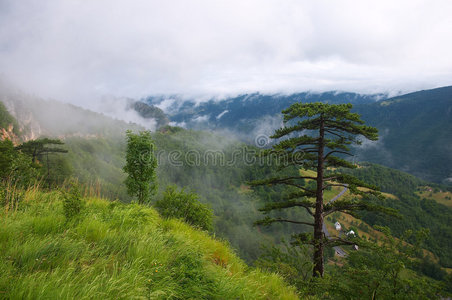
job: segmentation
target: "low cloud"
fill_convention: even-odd
[[[108,95],[138,99],[150,95],[187,95],[198,100],[259,91],[263,93],[288,93],[302,91],[346,90],[367,93],[409,91],[452,84],[452,40],[448,37],[452,36],[452,2],[446,0],[430,1],[411,0],[395,1],[298,1],[254,0],[246,1],[230,0],[226,1],[180,0],[159,1],[153,0],[111,1],[50,0],[36,1],[2,0],[0,4],[0,72],[15,82],[24,90],[46,98],[50,97],[86,106]],[[162,106],[174,105],[169,98]]]

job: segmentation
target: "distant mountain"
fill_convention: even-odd
[[[222,100],[213,99],[200,103],[188,100],[148,97],[146,102],[163,108],[173,123],[187,128],[214,130],[231,133],[245,142],[253,143],[256,137],[263,134],[268,136],[272,134],[274,130],[282,125],[281,111],[296,102],[307,102],[350,103],[354,104],[354,110],[362,115],[364,120],[370,125],[375,126],[380,129],[380,141],[376,143],[367,143],[357,150],[359,160],[366,160],[402,170],[431,181],[437,182],[452,183],[452,87],[440,88],[412,93],[391,98],[384,94],[363,95],[354,93],[337,92],[315,93],[301,93],[290,95],[271,95],[253,94],[239,96]],[[168,102],[173,104],[168,108]]]
[[[355,106],[355,110],[360,113],[367,123],[380,129],[380,142],[372,146],[360,150],[359,155],[361,159],[383,164],[387,166],[405,171],[430,181],[451,183],[452,177],[452,86],[416,92],[369,104]]]
[[[249,134],[259,126],[261,120],[268,118],[275,118],[284,109],[296,102],[302,101],[315,102],[319,101],[333,103],[354,103],[352,104],[373,103],[379,99],[387,99],[385,94],[363,95],[354,93],[338,92],[312,93],[305,92],[291,95],[263,95],[258,93],[242,95],[233,98],[229,98],[221,100],[213,99],[199,103],[193,100],[172,99],[174,104],[170,107],[165,107],[166,102],[170,99],[161,97],[147,97],[144,102],[160,107],[164,107],[165,112],[169,115],[171,121],[188,128],[197,129],[226,129],[241,132],[245,134]]]

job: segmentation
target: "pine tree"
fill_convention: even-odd
[[[304,208],[313,219],[313,222],[268,217],[256,223],[268,225],[275,222],[284,222],[313,226],[313,233],[302,233],[293,237],[299,242],[311,244],[314,248],[313,261],[314,265],[313,276],[324,276],[324,246],[336,246],[344,244],[354,244],[353,241],[336,237],[327,238],[324,234],[323,229],[325,217],[335,212],[343,212],[357,217],[356,212],[363,210],[372,210],[389,213],[394,212],[365,200],[371,197],[383,198],[377,187],[365,183],[350,175],[340,172],[341,168],[356,168],[354,164],[346,160],[343,156],[352,155],[349,148],[353,144],[360,144],[362,137],[374,141],[378,139],[378,132],[376,128],[365,125],[358,114],[351,112],[352,104],[333,105],[325,103],[295,103],[282,112],[284,116],[284,127],[277,130],[271,138],[278,140],[272,148],[263,151],[262,155],[272,157],[282,170],[289,166],[293,166],[296,173],[288,175],[258,180],[251,182],[251,186],[274,185],[284,185],[292,187],[296,190],[277,202],[268,203],[260,210],[267,214],[271,211],[297,207]],[[344,197],[332,202],[324,203],[324,190],[336,186],[347,188],[354,197]],[[315,175],[300,173],[300,169],[313,170]],[[313,189],[306,185],[306,181],[316,182]]]

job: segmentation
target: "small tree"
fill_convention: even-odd
[[[353,244],[353,242],[339,238],[326,238],[323,231],[324,219],[327,215],[337,212],[342,212],[355,216],[358,210],[375,210],[391,212],[390,210],[371,204],[365,200],[367,195],[382,197],[375,187],[367,184],[350,175],[341,172],[339,168],[355,168],[354,164],[337,155],[351,155],[349,145],[354,144],[360,144],[359,136],[372,140],[378,140],[377,129],[373,127],[365,126],[359,115],[351,112],[352,104],[346,104],[332,105],[324,103],[295,103],[282,112],[284,116],[285,127],[278,129],[272,137],[281,140],[270,149],[263,151],[262,156],[270,156],[275,159],[282,169],[288,166],[295,166],[293,174],[250,182],[252,186],[269,185],[284,185],[294,188],[294,192],[277,202],[269,203],[261,209],[265,214],[275,210],[297,207],[304,208],[314,220],[313,222],[268,217],[256,223],[268,225],[275,222],[284,222],[313,226],[313,234],[300,233],[296,238],[299,242],[311,244],[314,248],[313,261],[314,265],[313,276],[323,276],[324,270],[324,246],[335,246],[343,244]],[[341,198],[333,202],[324,203],[324,190],[334,186],[348,188],[349,192],[359,197],[345,199]],[[299,173],[299,169],[313,170],[315,175]],[[306,180],[311,181],[307,185]]]
[[[138,134],[134,134],[129,129],[126,133],[127,137],[127,145],[126,164],[123,169],[128,175],[125,182],[129,195],[138,197],[138,202],[142,204],[147,202],[150,200],[150,196],[156,192],[157,188],[156,176],[157,160],[154,153],[155,147],[149,131],[143,131]]]
[[[208,206],[200,202],[197,194],[190,192],[185,192],[184,190],[178,191],[175,186],[168,186],[164,194],[162,199],[156,202],[155,206],[161,215],[168,218],[179,218],[191,225],[199,227],[205,230],[212,230],[213,226],[213,212]]]
[[[79,185],[75,180],[70,180],[69,187],[67,191],[62,191],[63,199],[63,208],[64,214],[67,220],[70,220],[79,215],[84,207],[85,203],[82,198]]]

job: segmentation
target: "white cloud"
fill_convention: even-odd
[[[198,116],[195,118],[191,120],[194,122],[201,123],[205,122],[209,120],[209,116],[208,115],[204,115],[202,116]]]
[[[224,111],[217,115],[216,118],[218,120],[227,113],[230,111],[228,110],[224,110]]]
[[[100,0],[85,1],[81,0],[0,0],[0,72],[29,91],[45,97],[51,97],[85,105],[106,95],[135,98],[153,94],[203,95],[223,95],[257,91],[287,93],[305,90],[327,90],[336,89],[363,92],[406,91],[452,84],[452,2],[447,0],[362,1],[234,0],[221,1],[197,0],[173,0],[163,1],[141,0],[124,1]]]

